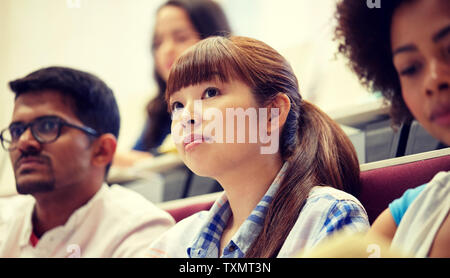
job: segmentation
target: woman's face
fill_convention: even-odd
[[[171,66],[177,57],[185,50],[199,41],[200,41],[200,36],[192,24],[186,11],[179,7],[173,6],[165,6],[158,11],[155,27],[154,44],[153,49],[156,69],[159,75],[167,82]]]
[[[420,0],[400,5],[393,14],[391,28],[391,46],[394,65],[398,73],[401,85],[403,99],[413,115],[431,135],[450,146],[450,23],[450,0]]]
[[[183,161],[188,167],[198,175],[216,178],[227,172],[242,166],[250,160],[261,154],[261,146],[266,144],[261,143],[261,133],[257,130],[263,130],[258,126],[262,113],[258,108],[259,106],[249,86],[239,81],[234,80],[225,84],[219,81],[210,81],[183,88],[171,95],[169,102],[172,112],[173,119],[172,124],[172,136]]]

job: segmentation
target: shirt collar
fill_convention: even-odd
[[[70,231],[77,227],[83,220],[88,212],[93,203],[103,195],[104,195],[107,190],[109,190],[109,186],[105,183],[104,183],[91,199],[85,204],[73,212],[64,225],[59,226],[52,229],[46,232],[41,238],[41,239],[48,234],[60,230]],[[33,197],[33,203],[29,207],[26,218],[28,224],[25,229],[21,237],[20,245],[23,246],[29,244],[30,239],[33,227],[32,226],[32,217],[36,201]]]
[[[263,197],[249,216],[233,236],[229,244],[224,248],[223,257],[243,257],[261,231],[263,226],[266,214],[275,194],[279,188],[283,177],[288,166],[288,162],[285,162],[272,183]],[[201,229],[199,234],[191,247],[187,248],[188,257],[218,257],[220,244],[220,239],[232,212],[225,192],[213,205],[210,210],[206,220],[206,225]]]

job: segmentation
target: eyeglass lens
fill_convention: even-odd
[[[19,139],[30,125],[32,135],[38,142],[43,143],[47,143],[52,141],[56,139],[58,135],[59,131],[60,123],[57,118],[40,118],[28,124],[12,124],[9,128],[4,130],[2,134],[3,142],[3,147],[7,149],[11,149],[15,147]]]

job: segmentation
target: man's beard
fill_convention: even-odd
[[[39,171],[40,174],[45,174],[41,171],[37,170],[22,170],[19,174],[15,172],[16,185],[16,189],[19,194],[29,194],[50,192],[54,190],[55,186],[55,178],[52,165],[50,160],[47,156],[38,155],[37,157],[43,161],[47,167],[45,178],[35,179],[31,181],[18,182],[18,175],[25,175],[32,174],[35,172]]]
[[[16,189],[19,194],[28,194],[41,193],[50,192],[54,190],[55,186],[55,181],[54,179],[50,179],[46,181],[37,181],[20,183],[16,183]]]

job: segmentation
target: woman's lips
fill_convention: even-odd
[[[209,137],[206,137],[202,135],[198,134],[191,134],[186,136],[185,136],[183,140],[183,144],[185,151],[189,151],[193,149],[196,146],[209,141]]]
[[[433,110],[433,111],[430,118],[431,121],[443,126],[449,126],[450,124],[450,105],[443,105]]]

